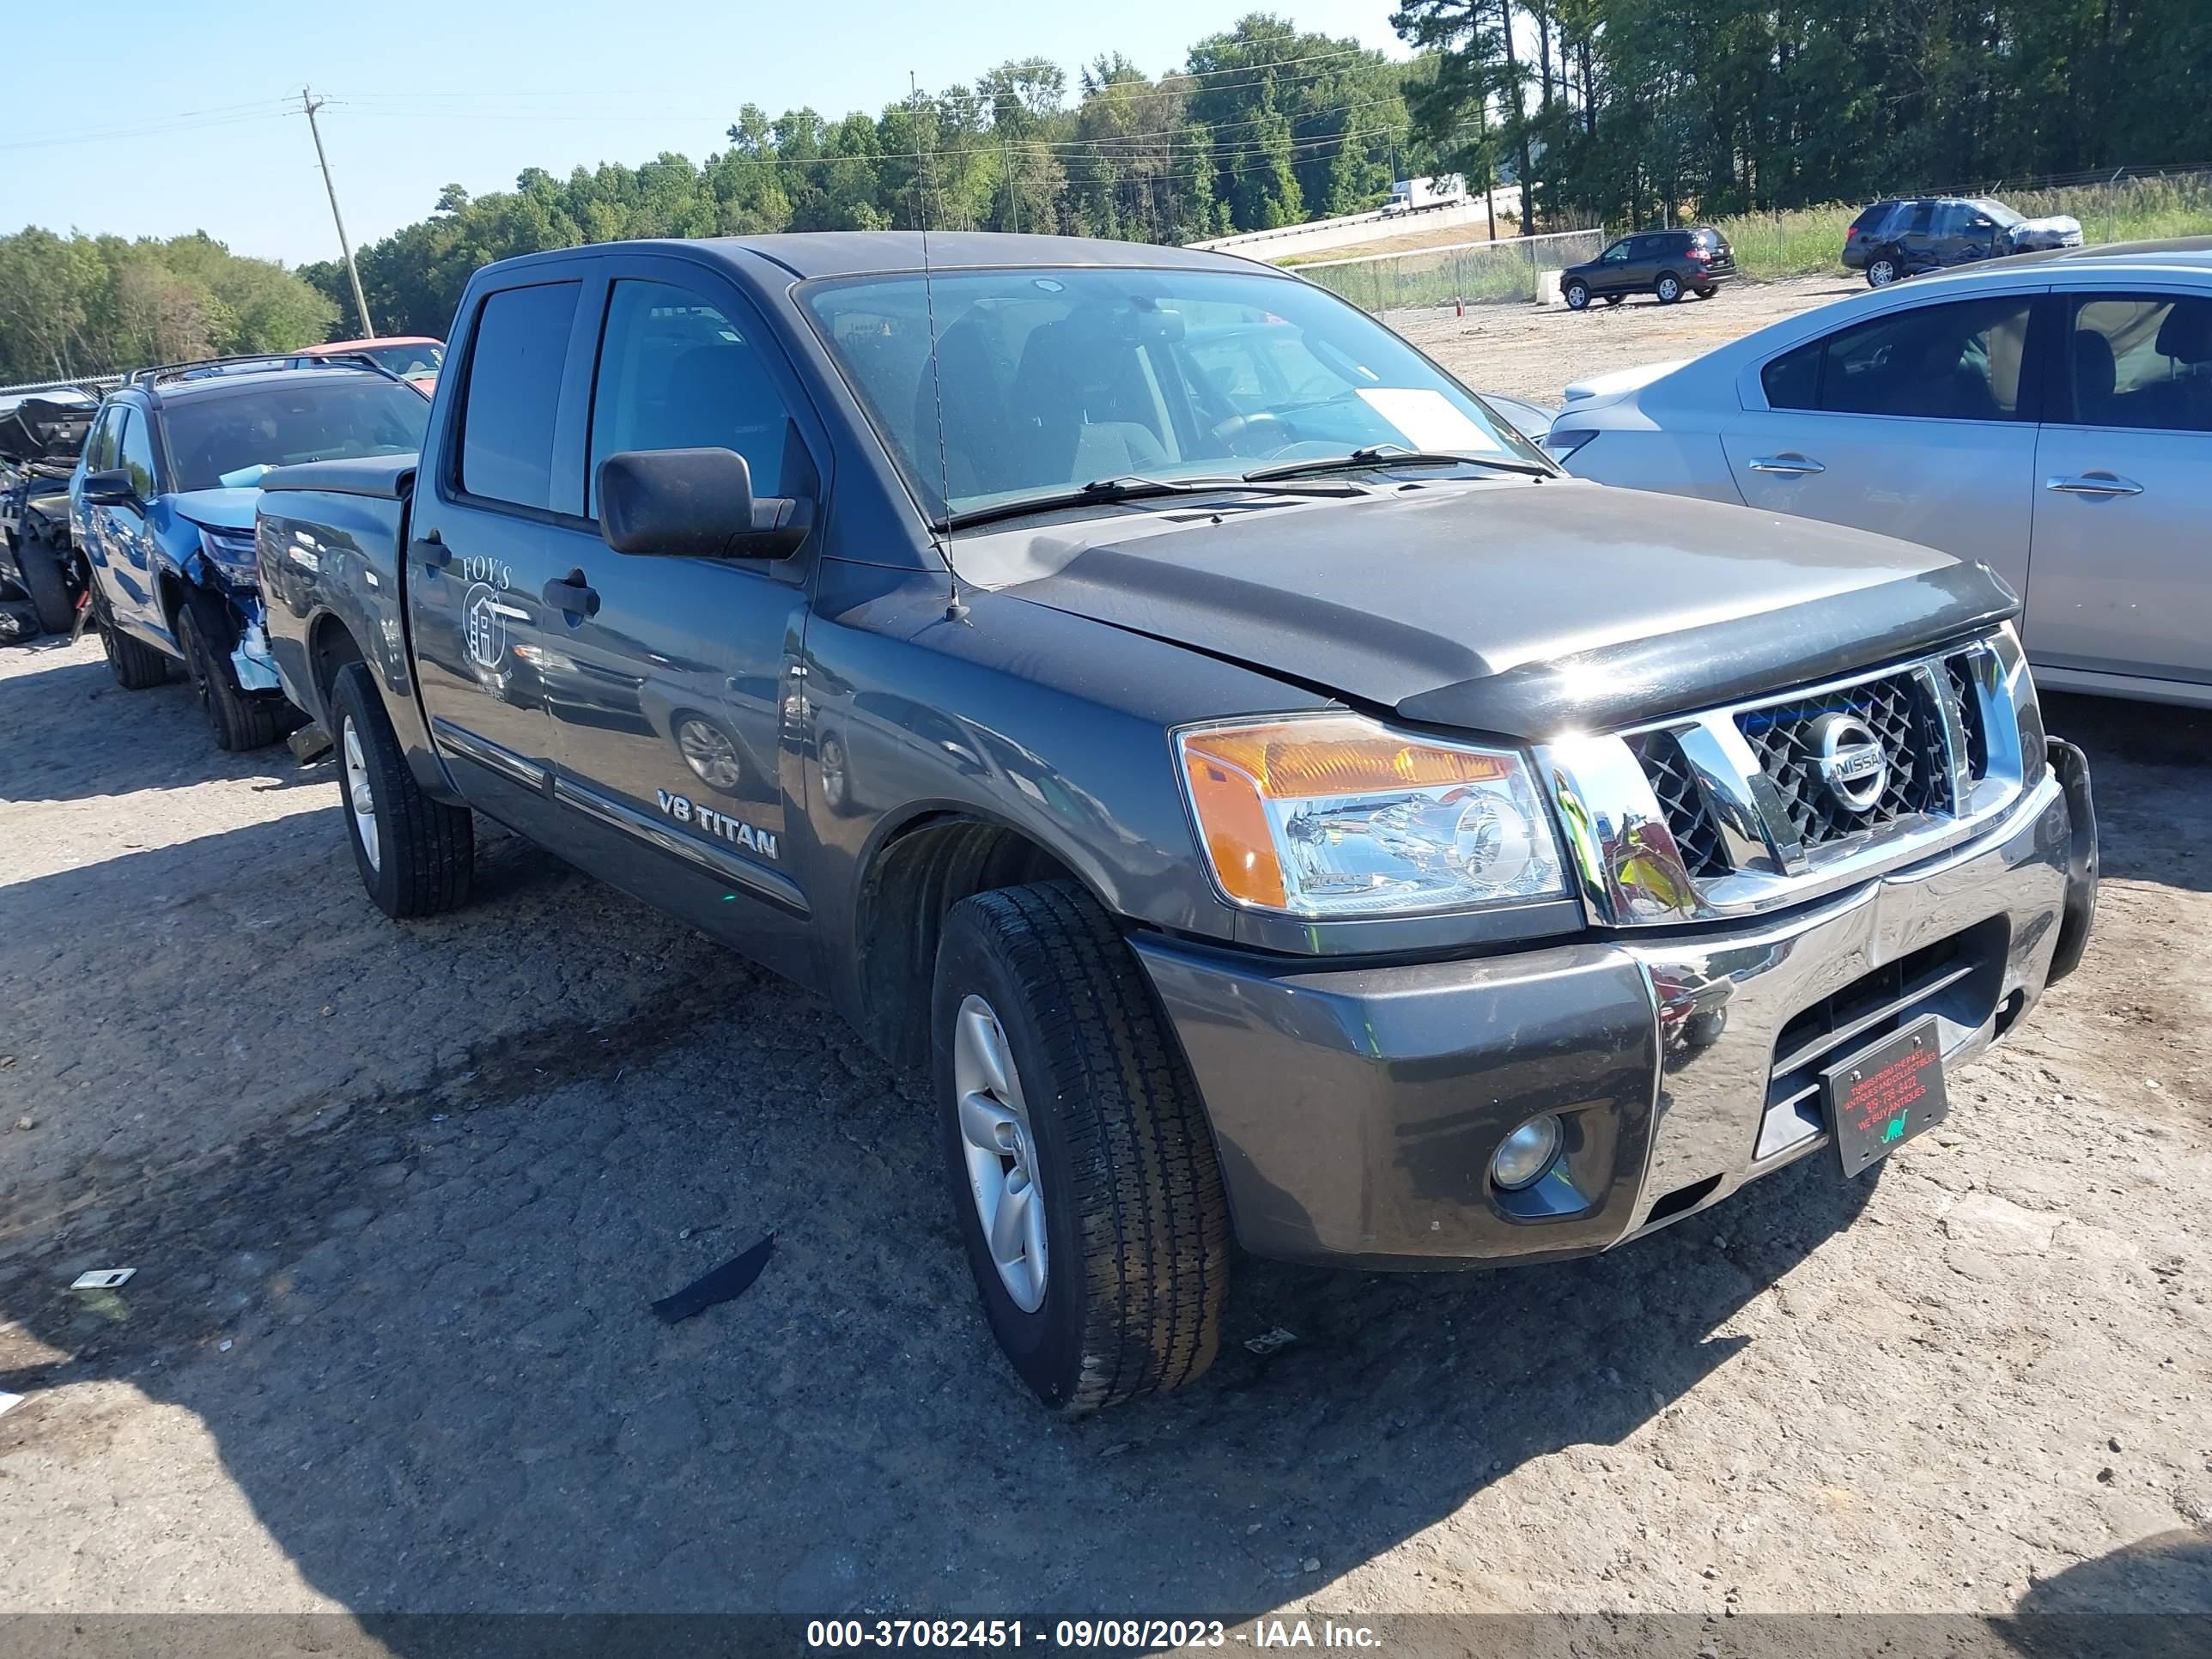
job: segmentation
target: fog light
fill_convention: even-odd
[[[1528,1121],[1509,1135],[1493,1158],[1491,1174],[1495,1185],[1506,1191],[1517,1191],[1533,1184],[1549,1170],[1560,1149],[1564,1133],[1558,1115],[1547,1114]]]

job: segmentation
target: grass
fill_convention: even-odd
[[[2081,222],[2085,241],[2091,244],[2212,234],[2212,175],[2198,174],[2051,190],[2000,193],[1998,198],[2027,217],[2068,214]],[[1712,222],[1732,246],[1740,272],[1755,281],[1837,272],[1845,232],[1858,207],[1838,204],[1780,213],[1735,216]]]

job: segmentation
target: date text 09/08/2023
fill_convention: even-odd
[[[1325,1620],[1263,1618],[1233,1625],[1217,1620],[1158,1620],[1130,1617],[1092,1620],[901,1619],[811,1620],[805,1636],[809,1651],[890,1648],[962,1649],[1179,1650],[1187,1648],[1320,1649],[1377,1650],[1382,1645],[1381,1634],[1369,1626]]]

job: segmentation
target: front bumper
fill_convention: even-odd
[[[1604,938],[1465,960],[1377,968],[1321,969],[1206,951],[1147,936],[1132,939],[1188,1055],[1217,1141],[1240,1242],[1256,1255],[1370,1267],[1437,1268],[1590,1255],[1717,1202],[1745,1183],[1826,1146],[1816,1083],[1819,1069],[1925,1014],[1936,1015],[1947,1063],[1971,1060],[2032,1007],[2094,914],[2094,818],[2079,751],[2054,744],[2053,764],[2008,816],[1977,840],[1784,917],[1684,929],[1665,939]],[[1561,1174],[1521,1194],[1498,1192],[1486,1172],[1502,1139],[1540,1112],[1559,1112],[1569,1126]]]

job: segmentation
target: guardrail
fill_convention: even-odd
[[[1306,263],[1285,268],[1379,316],[1395,311],[1470,303],[1532,301],[1538,297],[1540,274],[1595,258],[1606,243],[1606,232],[1595,228],[1529,237],[1516,237],[1329,261]]]
[[[67,390],[79,391],[92,394],[115,388],[123,384],[124,377],[118,374],[88,376],[0,386],[0,398],[16,396],[35,396],[43,392]]]

